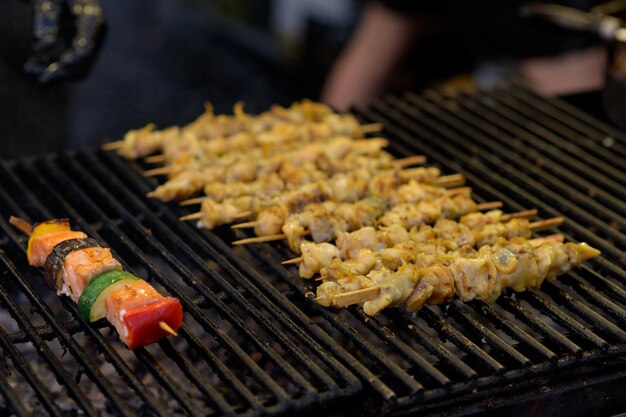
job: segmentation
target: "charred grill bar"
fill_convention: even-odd
[[[302,412],[348,415],[369,412],[461,414],[528,401],[527,395],[555,396],[586,384],[601,390],[613,380],[626,380],[626,280],[624,248],[626,244],[626,177],[626,137],[559,101],[542,99],[515,85],[491,91],[447,96],[438,92],[384,97],[361,115],[369,121],[383,122],[398,157],[423,154],[447,173],[463,173],[480,201],[502,200],[508,212],[538,207],[542,218],[564,216],[567,220],[561,230],[568,240],[586,241],[603,251],[603,256],[552,282],[544,283],[540,291],[503,295],[494,306],[478,301],[423,308],[416,316],[389,309],[373,319],[360,309],[328,310],[303,296],[313,283],[299,279],[295,270],[279,264],[290,256],[284,243],[232,248],[228,242],[247,235],[224,228],[211,233],[177,221],[183,213],[175,204],[165,205],[143,197],[155,184],[140,174],[144,167],[131,165],[109,152],[77,151],[0,163],[0,321],[0,344],[7,364],[0,364],[0,389],[4,414],[26,416],[41,412],[57,416],[77,412],[87,415],[268,415]],[[155,287],[182,300],[186,320],[178,337],[132,351],[126,350],[106,325],[90,326],[79,317],[71,300],[55,297],[37,272],[27,267],[24,253],[25,241],[5,220],[12,214],[35,220],[67,215],[77,228],[110,246],[129,271],[148,278]],[[609,403],[623,401],[607,391],[605,409],[614,412]]]

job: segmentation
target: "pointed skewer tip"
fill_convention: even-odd
[[[297,257],[295,258],[283,261],[280,263],[283,265],[295,264],[299,263],[303,261],[303,257]]]
[[[166,322],[162,321],[159,322],[159,327],[168,333],[173,336],[178,336],[178,333],[169,326]]]

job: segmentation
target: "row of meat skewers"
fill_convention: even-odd
[[[316,301],[325,306],[341,307],[362,302],[365,313],[374,315],[389,306],[405,306],[413,312],[426,304],[439,304],[456,296],[465,302],[474,299],[495,300],[505,287],[518,291],[534,288],[600,253],[586,244],[563,243],[562,235],[531,239],[532,233],[556,227],[562,223],[561,218],[530,222],[536,211],[505,214],[498,210],[500,202],[476,203],[462,175],[443,176],[436,167],[411,167],[425,163],[423,155],[397,159],[382,149],[389,144],[384,138],[365,139],[364,135],[378,130],[380,126],[359,124],[352,116],[336,114],[322,104],[304,101],[287,108],[275,107],[256,117],[245,114],[241,105],[236,105],[233,116],[215,116],[210,107],[199,119],[184,127],[156,131],[152,126],[128,133],[123,141],[107,146],[130,158],[143,157],[159,150],[162,154],[146,157],[147,162],[163,162],[166,166],[146,171],[146,175],[167,175],[168,180],[148,195],[164,201],[179,200],[186,206],[201,204],[198,212],[183,216],[180,220],[197,220],[198,227],[211,228],[240,221],[234,228],[253,228],[257,237],[238,240],[235,245],[284,240],[292,251],[300,256],[283,263],[297,264],[301,278],[311,278],[319,274]],[[202,190],[205,196],[192,197]]]

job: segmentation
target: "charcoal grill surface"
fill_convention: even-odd
[[[542,218],[562,216],[567,220],[560,230],[570,241],[585,241],[604,252],[602,256],[534,291],[503,295],[494,306],[478,301],[427,307],[415,315],[393,309],[371,319],[359,307],[328,311],[303,295],[315,285],[298,278],[295,268],[279,265],[291,255],[283,243],[233,248],[228,242],[246,235],[224,228],[211,233],[177,220],[184,212],[174,204],[165,205],[144,197],[156,184],[140,174],[145,167],[124,161],[113,154],[89,149],[0,162],[0,340],[4,361],[0,366],[0,413],[20,415],[140,415],[245,416],[305,413],[330,415],[397,414],[466,415],[541,400],[572,399],[569,391],[599,396],[593,410],[599,415],[619,411],[625,404],[616,388],[626,381],[626,258],[623,251],[626,246],[626,137],[558,100],[545,100],[514,84],[500,89],[448,96],[436,91],[385,97],[360,114],[365,120],[383,122],[397,157],[422,154],[446,173],[464,173],[478,201],[502,200],[506,212],[537,208]],[[159,289],[182,299],[186,319],[179,336],[131,352],[123,347],[107,324],[86,325],[68,299],[57,298],[43,283],[40,273],[27,267],[24,250],[26,240],[7,224],[10,214],[36,221],[53,217],[70,217],[75,227],[110,246],[128,270],[148,279]],[[572,408],[587,416],[587,408]]]

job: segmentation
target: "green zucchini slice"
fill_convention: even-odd
[[[104,317],[106,313],[105,302],[107,295],[116,290],[119,289],[133,281],[141,279],[126,271],[110,271],[99,275],[92,279],[87,285],[80,297],[77,306],[79,315],[84,319],[90,322],[96,321]]]

